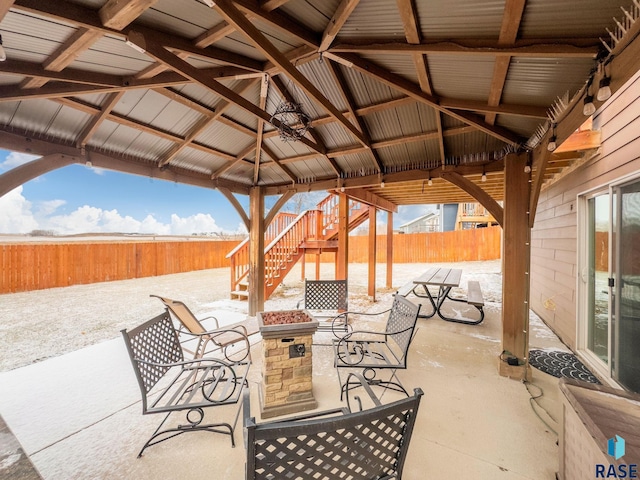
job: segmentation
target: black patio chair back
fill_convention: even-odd
[[[348,310],[348,289],[346,280],[309,280],[305,279],[304,304],[305,309],[310,310],[334,310],[339,312]]]
[[[418,409],[423,392],[417,387],[413,395],[391,403],[352,413],[345,408],[310,414],[277,422],[259,424],[250,416],[249,393],[245,391],[244,408],[244,420],[247,456],[246,480],[276,480],[288,478],[306,478],[319,480],[348,479],[401,479],[405,462],[416,420]]]

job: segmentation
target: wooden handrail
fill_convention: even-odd
[[[298,215],[287,213],[278,214],[265,233],[265,241],[268,242],[264,252],[265,272],[265,298],[267,298],[279,284],[278,278],[283,278],[303,254],[302,244],[309,239],[324,240],[334,237],[337,233],[339,203],[339,199],[337,195],[330,194],[318,204],[316,208],[308,210]],[[231,264],[231,290],[235,291],[241,281],[247,277],[249,272],[248,237],[227,255]],[[369,211],[361,202],[349,199],[349,221],[355,220],[358,225]]]

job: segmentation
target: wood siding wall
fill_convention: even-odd
[[[609,105],[594,117],[593,128],[602,130],[602,145],[599,154],[579,168],[565,176],[541,193],[532,238],[531,279],[531,307],[571,348],[576,348],[577,319],[577,295],[578,267],[577,263],[578,233],[577,202],[579,194],[596,189],[620,178],[640,171],[640,75],[636,75],[633,80],[619,91]]]
[[[36,243],[0,245],[0,258],[2,262],[2,270],[0,274],[0,293],[9,293],[100,282],[170,274],[212,268],[229,267],[229,260],[225,258],[226,254],[237,245],[238,241],[227,241],[134,242],[66,243],[58,243],[46,244]]]

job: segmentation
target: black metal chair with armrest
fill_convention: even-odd
[[[366,315],[373,316],[388,312],[389,310],[374,313],[348,310],[348,293],[347,280],[311,280],[305,279],[305,290],[304,299],[298,302],[296,308],[304,307],[314,318],[319,321],[318,331],[323,332],[332,331],[335,337],[340,338],[346,333],[350,331],[350,326],[349,315]]]
[[[417,387],[413,395],[391,403],[383,405],[367,390],[374,403],[372,408],[354,412],[347,408],[338,408],[317,413],[312,413],[274,422],[257,424],[250,412],[250,398],[248,389],[244,395],[244,429],[247,458],[245,479],[250,480],[278,480],[282,478],[328,480],[339,478],[364,479],[401,479],[406,458],[417,416],[418,409],[423,392]],[[368,383],[358,375],[350,374],[346,383],[362,384],[368,389]]]
[[[384,331],[359,330],[355,329],[342,337],[333,339],[334,355],[334,366],[336,367],[341,388],[341,400],[350,387],[347,383],[343,383],[340,371],[346,369],[358,369],[370,385],[381,385],[393,390],[409,395],[397,376],[397,369],[407,369],[407,359],[409,348],[415,334],[420,305],[412,302],[399,295],[395,295],[387,320]],[[388,370],[391,377],[387,380],[376,378],[379,370]]]
[[[196,431],[206,431],[230,435],[232,446],[236,446],[233,433],[240,411],[238,407],[233,425],[227,422],[203,424],[204,408],[238,403],[243,388],[247,383],[246,378],[250,365],[246,353],[237,361],[230,361],[212,357],[201,357],[185,361],[183,350],[169,312],[166,311],[130,331],[121,330],[142,395],[142,414],[166,413],[165,417],[151,437],[144,445],[138,455],[140,458],[146,448],[187,432]],[[171,414],[180,411],[186,411],[187,424],[161,429]]]

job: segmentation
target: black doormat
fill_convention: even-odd
[[[600,384],[600,382],[578,358],[574,354],[560,351],[532,350],[529,353],[529,363],[534,367],[546,373],[559,378],[570,378],[596,384]]]

